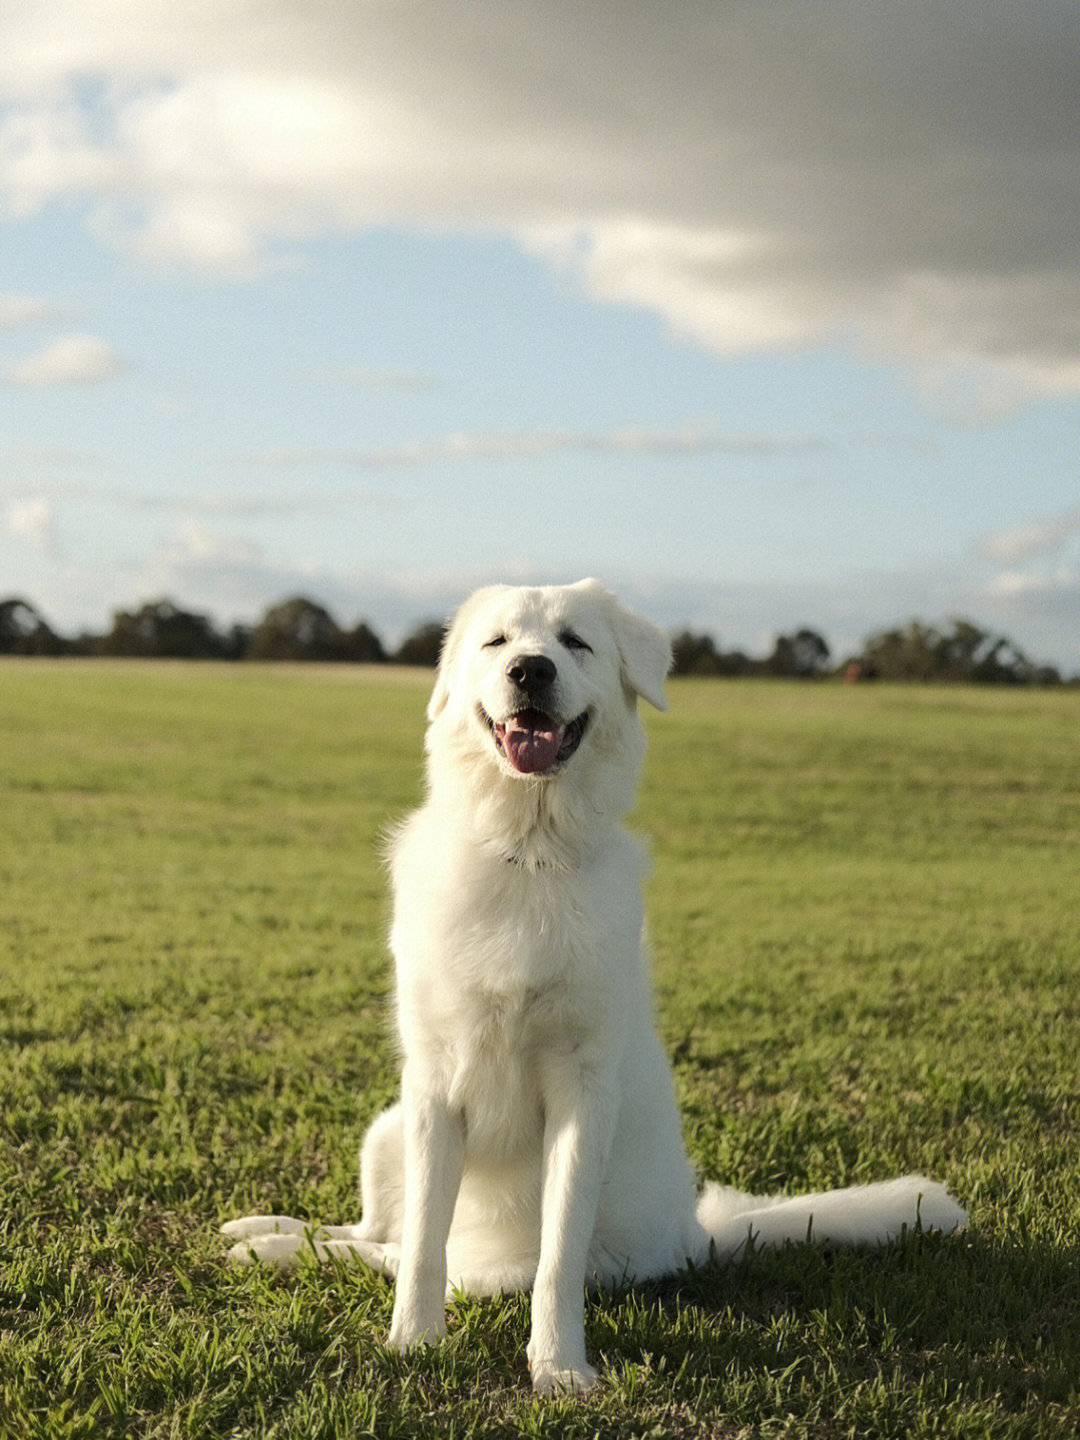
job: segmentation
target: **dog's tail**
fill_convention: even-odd
[[[895,1180],[788,1198],[767,1198],[746,1194],[714,1184],[706,1185],[698,1200],[697,1219],[708,1234],[711,1251],[719,1260],[736,1256],[751,1239],[755,1247],[778,1248],[787,1243],[807,1242],[824,1247],[882,1245],[900,1237],[904,1230],[950,1232],[964,1228],[968,1215],[941,1184],[916,1175]]]

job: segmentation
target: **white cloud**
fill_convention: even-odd
[[[974,612],[1017,640],[1033,659],[1061,664],[1072,673],[1080,673],[1080,508],[1073,508],[1057,515],[1022,523],[989,534],[979,543],[976,553],[990,568],[972,606]]]
[[[1008,572],[993,578],[980,600],[979,616],[988,624],[995,625],[1018,642],[1032,660],[1060,665],[1067,674],[1080,675],[1080,566],[1060,567],[1052,573],[1041,576],[1026,572]]]
[[[57,538],[55,505],[48,497],[34,496],[11,500],[6,506],[5,517],[10,532],[21,541],[35,549],[47,550],[55,548]]]
[[[323,383],[358,389],[413,392],[435,390],[438,386],[438,380],[433,376],[418,372],[393,369],[379,369],[357,366],[314,371],[314,378]]]
[[[4,204],[21,214],[58,197],[89,196],[98,228],[143,257],[247,275],[281,260],[281,246],[313,233],[387,224],[505,232],[571,270],[597,299],[649,308],[697,343],[719,352],[841,341],[949,376],[987,369],[993,397],[1080,392],[1080,15],[1073,0],[920,6],[889,0],[858,8],[836,0],[785,0],[769,5],[625,1],[617,17],[597,0],[558,0],[493,7],[480,0],[256,5],[249,0],[196,0],[179,14],[162,0],[29,0],[5,13],[0,85],[10,104],[0,130]]]
[[[118,354],[104,341],[88,335],[69,335],[56,340],[40,352],[8,368],[3,377],[10,383],[31,387],[92,384],[112,379],[124,373],[127,367]]]
[[[131,607],[151,596],[166,596],[187,607],[210,614],[220,623],[257,620],[269,606],[301,593],[328,607],[341,624],[367,619],[391,645],[422,619],[442,617],[460,599],[453,576],[412,576],[406,573],[351,573],[333,569],[318,560],[286,560],[270,553],[246,536],[214,530],[199,521],[182,523],[155,552],[115,577],[115,603]]]
[[[1080,507],[1055,517],[1025,523],[986,535],[979,545],[979,553],[997,564],[1012,566],[1056,552],[1070,539],[1080,534]]]
[[[502,460],[538,457],[569,451],[663,457],[680,457],[693,454],[794,455],[825,449],[827,441],[813,435],[793,433],[729,435],[701,427],[659,432],[636,427],[604,433],[553,430],[451,434],[434,440],[359,449],[327,448],[271,449],[243,457],[251,464],[286,468],[307,465],[338,465],[349,468],[378,470],[455,461]]]
[[[52,302],[39,297],[19,294],[0,294],[0,331],[12,329],[27,328],[54,319],[61,313],[60,308]]]
[[[239,537],[224,537],[210,530],[199,522],[190,520],[181,523],[168,552],[182,564],[248,566],[262,560],[261,548],[249,540]]]

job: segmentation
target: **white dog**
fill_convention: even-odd
[[[533,1287],[530,1370],[536,1390],[586,1390],[597,1379],[584,1350],[584,1290],[590,1284],[617,1286],[734,1254],[752,1233],[756,1242],[881,1243],[914,1226],[952,1231],[966,1216],[941,1185],[917,1177],[794,1199],[766,1200],[709,1185],[699,1196],[686,1154],[668,1067],[655,1033],[641,904],[642,850],[619,826],[632,798],[645,743],[636,710],[639,697],[662,710],[670,650],[663,632],[628,611],[594,580],[560,588],[485,588],[465,603],[448,633],[428,711],[428,797],[392,843],[398,1029],[404,1059],[401,1102],[374,1119],[360,1152],[364,1218],[357,1225],[315,1228],[287,1217],[257,1216],[229,1223],[234,1259],[287,1264],[304,1248],[321,1256],[354,1254],[398,1280],[389,1343],[404,1350],[442,1337],[447,1284],[484,1294]]]

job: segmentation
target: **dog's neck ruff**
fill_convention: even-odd
[[[498,854],[503,864],[509,865],[524,873],[549,872],[567,873],[578,868],[582,858],[579,848],[555,821],[538,795],[535,812],[527,819],[520,815],[520,827],[510,833],[496,830],[485,844],[485,848],[491,848]]]
[[[548,782],[540,780],[531,784],[503,781],[489,798],[490,806],[481,805],[473,812],[477,827],[474,833],[481,846],[502,863],[524,873],[568,873],[579,869],[602,843],[607,833],[607,826],[598,826],[593,836],[588,836],[577,822],[575,807],[564,805],[565,798],[549,787]]]
[[[515,852],[507,853],[502,856],[503,863],[523,871],[532,872],[556,869],[565,871],[576,867],[570,864],[557,864],[551,860],[541,855],[527,855],[522,848]]]

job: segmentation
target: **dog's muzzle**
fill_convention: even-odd
[[[500,753],[517,773],[524,775],[546,775],[553,772],[570,758],[580,745],[588,723],[587,711],[565,725],[539,709],[527,707],[498,722],[485,713],[484,717]]]

